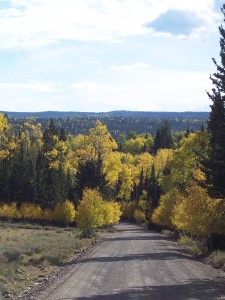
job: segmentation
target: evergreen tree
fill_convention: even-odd
[[[218,28],[221,36],[220,41],[220,51],[221,65],[218,64],[214,58],[213,61],[217,68],[217,72],[211,75],[210,78],[214,86],[211,93],[208,93],[209,98],[212,100],[211,111],[208,123],[209,143],[210,143],[209,158],[204,164],[206,168],[207,182],[208,180],[210,195],[217,197],[225,197],[225,130],[225,31],[222,25]],[[225,17],[225,3],[221,10]]]
[[[60,131],[59,137],[59,141],[60,140],[65,142],[67,139],[66,133],[64,127],[62,127]]]
[[[161,192],[160,189],[158,181],[156,175],[155,171],[155,167],[153,163],[150,176],[148,185],[147,196],[150,201],[151,201],[153,209],[154,207],[155,209],[158,205],[160,197]]]
[[[55,126],[54,121],[55,120],[51,119],[49,124],[47,128],[45,130],[43,134],[43,140],[44,146],[43,144],[43,149],[45,153],[52,150],[54,148],[56,141],[54,138],[54,136],[58,136],[58,132]]]
[[[157,129],[154,140],[154,144],[153,148],[155,153],[160,149],[165,149],[163,148],[169,149],[174,147],[174,144],[171,130],[169,122],[166,119],[161,126]]]
[[[84,163],[80,163],[78,169],[76,176],[76,194],[79,200],[82,198],[84,189],[87,188],[91,188],[93,189],[98,188],[102,195],[106,196],[107,192],[107,184],[105,176],[103,172],[103,165],[101,157],[99,156],[97,160],[91,160],[93,159],[88,160]]]

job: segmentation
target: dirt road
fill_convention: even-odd
[[[99,299],[115,300],[120,299],[126,300],[129,299],[143,299],[164,300],[171,299],[175,300],[180,299],[225,299],[225,291],[224,286],[221,281],[225,282],[225,278],[223,272],[211,268],[211,267],[195,261],[182,254],[172,243],[159,234],[145,230],[138,226],[127,224],[121,224],[117,226],[118,232],[108,239],[94,248],[87,257],[82,259],[71,267],[66,275],[54,284],[44,293],[35,299],[61,300],[86,299],[94,300]],[[218,275],[220,279],[218,282]]]

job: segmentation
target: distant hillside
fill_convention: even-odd
[[[9,118],[27,118],[31,117],[38,118],[55,118],[53,119],[66,118],[113,118],[117,117],[122,118],[145,118],[176,119],[174,118],[183,119],[208,119],[209,115],[209,112],[155,112],[133,111],[122,111],[100,112],[99,113],[93,112],[64,112],[56,111],[34,112],[12,112],[2,111],[1,113],[7,114]]]
[[[207,121],[209,114],[208,112],[149,112],[127,111],[112,111],[114,112],[103,113],[71,112],[47,112],[29,113],[5,112],[9,117],[15,131],[19,131],[23,123],[31,116],[35,118],[35,123],[41,123],[43,131],[46,127],[52,117],[58,130],[63,127],[67,134],[71,134],[75,135],[80,134],[88,134],[90,129],[94,127],[98,118],[108,129],[114,138],[118,138],[121,134],[128,135],[132,130],[139,134],[144,133],[148,133],[155,134],[156,130],[166,118],[169,122],[173,132],[184,131],[188,130],[193,131],[201,130],[202,126],[207,127]]]

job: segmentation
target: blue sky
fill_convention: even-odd
[[[219,62],[219,38],[218,27],[223,20],[220,10],[224,0],[85,0],[0,0],[0,110],[17,111],[44,111],[49,110],[72,111],[91,111],[132,110],[155,111],[208,111],[210,103],[205,90],[211,91],[212,86],[208,75],[216,70],[211,58],[215,57]]]

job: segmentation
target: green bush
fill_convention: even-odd
[[[223,251],[218,250],[213,252],[212,252],[208,259],[208,260],[214,267],[218,268],[225,267],[225,252]]]

